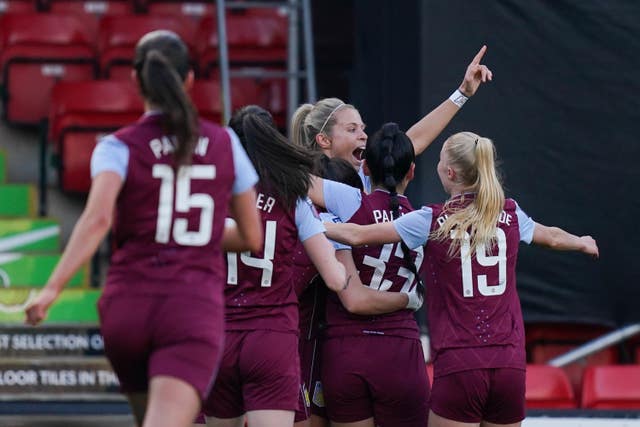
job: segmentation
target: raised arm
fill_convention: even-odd
[[[232,196],[230,204],[230,214],[233,218],[233,221],[226,220],[222,243],[222,249],[225,251],[236,252],[247,251],[257,252],[262,248],[263,242],[263,229],[260,215],[256,207],[256,193],[253,187],[246,191]]]
[[[481,83],[487,82],[492,80],[492,73],[487,66],[480,63],[487,49],[486,45],[482,47],[469,64],[462,82],[456,92],[411,127],[406,133],[413,142],[416,156],[420,154],[429,147],[429,146],[448,124],[460,109],[466,100],[475,94]]]
[[[559,227],[555,227],[545,226],[536,222],[534,229],[532,242],[550,249],[562,251],[578,251],[595,257],[599,257],[599,250],[595,240],[590,236],[577,236],[567,232]]]
[[[122,178],[115,172],[106,171],[99,174],[94,178],[88,197],[86,205],[74,228],[62,255],[47,283],[34,300],[25,310],[26,314],[26,323],[36,325],[45,319],[49,308],[55,301],[66,284],[80,267],[90,259],[107,233],[111,225],[115,203],[123,182]]]
[[[415,292],[411,295],[401,292],[387,292],[376,290],[362,284],[361,282],[350,250],[340,250],[336,252],[336,257],[345,267],[347,276],[351,277],[347,288],[336,292],[342,304],[350,313],[362,315],[378,315],[406,309],[416,310],[420,308],[422,304],[422,300]]]
[[[400,242],[401,238],[394,227],[392,222],[387,222],[375,224],[361,225],[350,223],[335,223],[325,222],[326,234],[329,239],[351,246],[361,246],[366,244],[371,245],[380,245],[390,243]]]

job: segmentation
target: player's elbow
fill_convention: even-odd
[[[85,212],[82,219],[87,229],[90,233],[103,234],[107,232],[111,226],[112,222],[112,214],[106,210],[94,210],[96,211]]]
[[[343,298],[341,300],[342,304],[347,311],[352,314],[361,315],[368,314],[367,305],[363,301],[358,298]]]

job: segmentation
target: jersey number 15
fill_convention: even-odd
[[[172,167],[165,164],[154,164],[152,171],[153,177],[161,180],[160,187],[155,239],[159,243],[168,243],[171,236],[171,228],[173,231],[172,236],[176,243],[187,246],[204,246],[211,240],[215,202],[209,194],[201,193],[191,193],[191,179],[212,180],[216,178],[216,168],[212,165],[194,165],[180,167],[176,176]],[[185,213],[194,208],[200,208],[200,218],[198,230],[188,231],[188,220],[184,218],[173,219],[174,206],[177,213]],[[175,195],[174,192],[174,180],[175,182]]]

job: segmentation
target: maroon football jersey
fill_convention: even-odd
[[[263,329],[298,333],[298,299],[292,278],[294,270],[292,262],[293,254],[297,247],[298,233],[295,221],[295,206],[286,210],[275,194],[266,190],[258,183],[258,206],[263,222],[265,240],[263,250],[258,253],[243,252],[239,253],[227,253],[227,278],[225,292],[227,330],[246,330]]]
[[[491,250],[481,247],[469,256],[469,242],[462,244],[460,254],[452,258],[448,254],[450,240],[442,242],[431,240],[427,241],[425,257],[427,297],[427,309],[435,372],[435,376],[476,368],[525,368],[524,330],[520,304],[516,289],[516,277],[515,272],[520,236],[516,204],[513,200],[507,199],[497,225],[497,243]],[[431,230],[437,230],[446,218],[442,205],[432,205],[433,215]],[[471,202],[474,196],[467,195],[458,206],[463,206]]]
[[[149,114],[142,117],[137,123],[119,130],[114,135],[129,148],[127,176],[117,201],[113,230],[114,249],[106,283],[106,292],[116,292],[123,287],[129,292],[161,294],[184,293],[209,296],[222,290],[224,267],[220,244],[235,176],[232,148],[229,134],[221,127],[205,121],[199,121],[200,136],[190,165],[176,170],[173,156],[174,146],[163,132],[160,114]]]
[[[370,246],[354,247],[351,252],[362,283],[378,290],[390,292],[408,292],[415,289],[416,277],[406,265],[400,243],[380,246]],[[419,339],[419,330],[412,310],[402,310],[387,314],[374,316],[366,316],[351,314],[342,305],[336,293],[330,292],[327,299],[327,337],[337,336],[369,334],[374,335],[391,335]],[[390,193],[380,190],[376,190],[370,194],[363,194],[360,208],[352,216],[348,221],[357,224],[369,224],[387,222],[394,220],[389,205]],[[399,195],[399,214],[402,215],[413,210],[407,198]],[[423,257],[423,249],[411,251],[411,259],[419,272]]]

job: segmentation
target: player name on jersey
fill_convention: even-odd
[[[69,326],[52,326],[35,328],[14,326],[0,328],[0,357],[28,357],[51,356],[100,356],[104,354],[104,345],[102,337],[97,327]]]

